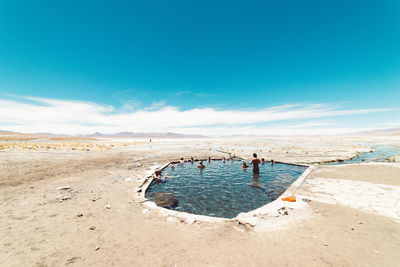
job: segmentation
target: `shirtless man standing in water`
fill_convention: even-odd
[[[253,165],[253,172],[254,174],[258,174],[259,172],[259,168],[260,160],[257,158],[257,154],[255,153],[253,153],[253,158],[250,163]]]

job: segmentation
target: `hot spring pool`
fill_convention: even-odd
[[[276,199],[305,171],[307,167],[276,163],[272,165],[268,162],[263,165],[260,163],[260,172],[259,177],[253,175],[251,164],[245,172],[241,167],[242,161],[228,161],[225,163],[219,160],[215,160],[210,162],[205,161],[204,165],[207,166],[202,170],[196,167],[199,162],[189,163],[187,162],[182,165],[175,164],[174,168],[168,167],[163,170],[162,175],[168,172],[167,182],[157,184],[153,181],[145,195],[148,199],[153,200],[154,194],[158,192],[165,192],[172,193],[174,197],[179,201],[178,205],[174,210],[187,212],[194,214],[228,218],[233,218],[242,212],[247,212],[258,208]]]

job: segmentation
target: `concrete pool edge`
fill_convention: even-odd
[[[223,222],[236,221],[242,224],[249,224],[254,226],[253,220],[254,216],[261,215],[277,210],[276,206],[287,205],[289,202],[282,201],[281,198],[284,197],[294,195],[300,185],[310,174],[318,164],[311,165],[291,163],[281,162],[277,162],[277,163],[297,166],[308,167],[277,199],[257,209],[244,213],[239,213],[236,217],[232,218],[212,217],[212,216],[193,214],[164,208],[158,206],[152,201],[146,198],[145,195],[152,182],[154,179],[154,172],[158,169],[163,170],[172,163],[176,163],[174,160],[160,167],[153,167],[147,172],[151,171],[151,175],[146,176],[143,183],[136,189],[136,200],[151,211],[158,211],[159,215],[167,217],[171,216],[183,220],[187,223],[192,223],[196,221],[201,222]],[[221,158],[216,160],[222,160]]]
[[[290,206],[295,206],[292,202],[283,201],[282,198],[289,196],[294,196],[296,192],[300,186],[304,181],[319,164],[315,164],[310,166],[291,184],[287,190],[283,193],[275,200],[261,207],[251,211],[245,213],[241,213],[237,215],[234,219],[243,224],[249,224],[253,226],[257,225],[257,221],[255,218],[264,216],[272,213],[276,213],[277,210],[283,207]],[[295,164],[297,165],[307,167],[307,165],[303,165]],[[281,162],[279,162],[285,164],[287,163]],[[298,203],[299,199],[296,200]]]

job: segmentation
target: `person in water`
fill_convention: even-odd
[[[273,159],[271,159],[271,165],[275,165],[273,164],[275,163]]]
[[[265,159],[263,157],[261,160],[261,164],[264,164],[265,163]]]
[[[205,165],[203,165],[203,161],[201,159],[200,162],[198,166],[197,167],[201,169],[205,168]]]
[[[180,158],[180,164],[184,164],[184,159],[182,158]]]
[[[245,170],[249,167],[246,162],[247,161],[243,161],[242,168],[244,170]]]
[[[156,178],[160,178],[161,176],[161,170],[159,169],[158,168],[155,172],[155,176]]]
[[[168,173],[167,171],[164,176],[159,179],[163,182],[166,182]]]
[[[190,159],[191,163],[195,162],[194,161],[194,158],[192,156]]]
[[[211,157],[208,157],[208,161],[210,164],[211,160]]]
[[[257,154],[255,153],[253,153],[253,160],[252,158],[251,163],[253,166],[253,172],[254,174],[258,174],[259,172],[259,167],[260,161],[257,157]]]
[[[225,163],[226,162],[226,158],[224,156],[222,159],[223,160],[221,161]]]
[[[160,171],[159,169],[155,171],[155,183],[158,184],[162,182],[166,182],[168,173],[167,171],[163,177],[161,177],[161,169]]]

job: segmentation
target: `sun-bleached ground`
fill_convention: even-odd
[[[237,139],[154,140],[151,150],[147,140],[59,140],[37,139],[18,141],[7,139],[7,143],[28,143],[23,146],[8,146],[0,151],[0,256],[3,266],[56,266],[65,265],[88,266],[198,266],[205,265],[232,266],[398,266],[400,243],[400,225],[394,217],[384,213],[399,204],[396,193],[400,184],[400,168],[395,164],[386,165],[378,164],[339,166],[321,166],[302,184],[297,192],[300,208],[292,210],[288,207],[289,215],[275,218],[274,223],[293,221],[285,227],[263,227],[261,232],[249,225],[239,224],[235,221],[218,223],[195,222],[189,225],[177,218],[160,215],[156,210],[148,210],[135,200],[135,189],[153,166],[163,164],[181,157],[223,157],[228,155],[216,151],[227,151],[248,159],[256,149],[260,157],[291,162],[311,162],[350,158],[361,152],[371,150],[366,141],[382,144],[399,145],[398,137],[324,137],[299,138]],[[333,198],[334,202],[325,201],[321,196]],[[311,202],[302,201],[300,195],[309,198]],[[34,149],[28,148],[34,144],[40,144]],[[390,194],[378,194],[387,189]],[[365,202],[372,209],[368,210],[364,207]],[[65,191],[57,189],[69,185]],[[108,149],[97,149],[102,146]],[[73,142],[71,146],[65,144]]]

